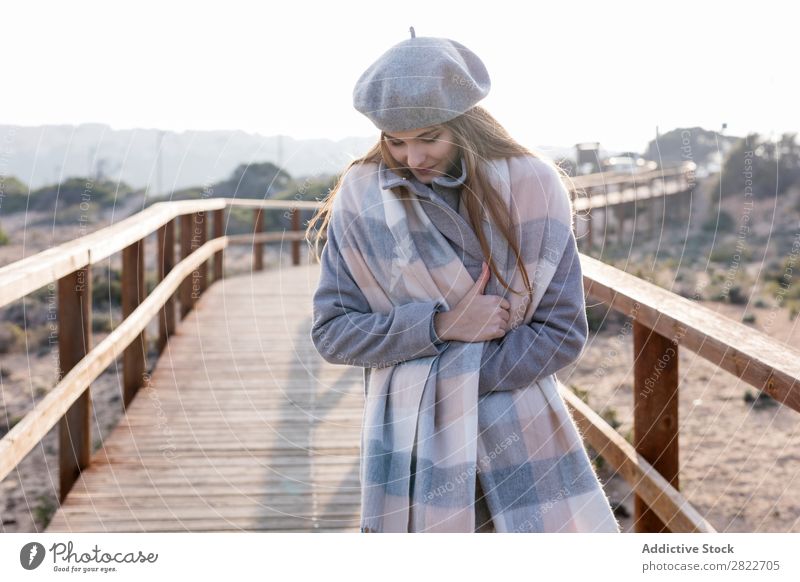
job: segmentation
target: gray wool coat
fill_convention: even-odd
[[[397,306],[389,313],[372,313],[365,297],[353,280],[338,251],[336,231],[329,227],[326,242],[321,255],[321,273],[319,285],[313,297],[313,319],[311,338],[320,355],[328,362],[363,367],[365,390],[370,368],[386,366],[413,358],[435,356],[446,348],[448,343],[437,338],[433,324],[433,315],[446,307],[438,301],[418,302]],[[588,333],[581,268],[575,238],[571,235],[559,266],[530,323],[507,332],[505,336],[485,343],[479,380],[479,395],[495,390],[511,390],[526,386],[538,378],[547,376],[577,360],[586,344]],[[462,158],[447,175],[434,178],[430,186],[413,178],[408,180],[385,168],[379,178],[382,189],[400,185],[409,187],[421,197],[426,212],[433,223],[447,238],[473,278],[478,279],[483,260],[479,242],[460,204],[460,190],[466,178],[466,167]]]

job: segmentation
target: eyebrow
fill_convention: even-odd
[[[429,130],[420,134],[415,137],[422,137],[435,133],[435,132],[440,131],[441,128],[435,128],[430,130]],[[384,134],[384,135],[386,139],[395,140],[400,140],[404,138],[398,138],[385,133]]]

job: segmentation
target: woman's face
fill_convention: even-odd
[[[445,125],[438,125],[402,132],[383,133],[389,152],[402,168],[408,168],[421,183],[430,184],[433,178],[443,175],[447,172],[457,159],[459,153],[458,148],[453,142],[453,133]]]

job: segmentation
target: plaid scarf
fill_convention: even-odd
[[[360,474],[361,478],[361,532],[472,532],[476,530],[475,507],[476,478],[480,481],[496,532],[619,532],[619,527],[590,462],[577,429],[562,400],[555,374],[541,379],[522,389],[492,392],[478,398],[478,381],[485,342],[450,341],[440,356],[415,358],[369,370],[362,424]],[[451,310],[475,283],[457,254],[427,216],[417,196],[409,191],[400,196],[378,185],[379,164],[357,164],[348,170],[333,204],[331,219],[339,238],[342,258],[374,312],[388,313],[393,307],[411,302],[439,300]],[[557,267],[571,232],[571,201],[554,166],[530,155],[484,161],[487,177],[508,209],[534,293],[517,295],[508,292],[492,277],[484,292],[504,296],[510,302],[511,328],[528,324]],[[482,223],[497,267],[514,290],[525,291],[511,248],[486,217]]]

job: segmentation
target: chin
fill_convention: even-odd
[[[435,177],[443,175],[438,169],[435,169],[434,172],[428,175],[421,175],[417,173],[412,171],[415,177],[421,182],[426,184],[430,184]]]

